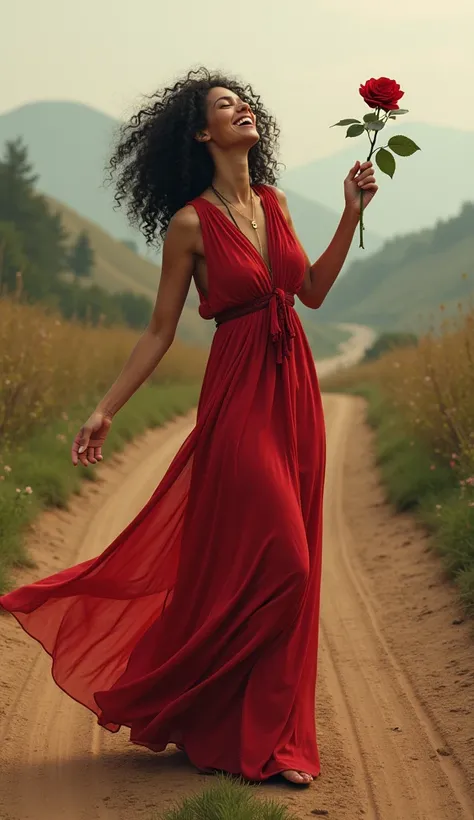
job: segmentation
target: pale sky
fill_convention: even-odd
[[[290,167],[345,148],[342,130],[328,128],[341,117],[360,116],[367,111],[358,93],[359,84],[370,77],[387,76],[397,79],[406,93],[400,104],[410,110],[410,120],[474,130],[474,0],[303,0],[169,0],[81,0],[75,4],[67,0],[18,0],[3,5],[1,18],[2,32],[0,55],[0,112],[34,100],[56,99],[81,101],[119,118],[131,112],[141,94],[151,92],[199,63],[236,74],[253,84],[278,119],[282,130],[282,158]]]

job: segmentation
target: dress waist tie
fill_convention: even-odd
[[[215,319],[217,328],[224,323],[267,308],[270,312],[270,334],[276,349],[276,361],[280,364],[290,355],[293,345],[293,339],[296,335],[292,309],[295,303],[294,295],[276,287],[273,291],[251,302],[234,307],[216,314]]]

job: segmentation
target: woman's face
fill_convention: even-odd
[[[250,148],[260,139],[256,126],[256,119],[249,105],[241,100],[236,94],[228,89],[220,87],[215,87],[210,90],[207,97],[207,127],[197,136],[201,141],[214,143],[221,148],[228,149],[238,145]]]

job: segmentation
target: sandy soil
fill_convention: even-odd
[[[460,623],[453,590],[441,580],[439,564],[427,550],[427,537],[410,518],[395,516],[384,500],[374,465],[372,437],[364,424],[361,404],[352,398],[331,396],[325,400],[329,451],[325,516],[325,554],[317,717],[324,773],[311,789],[301,792],[279,784],[262,787],[263,793],[286,801],[302,819],[321,816],[344,820],[362,817],[374,820],[467,820],[474,816],[473,774],[474,770],[474,646],[468,624]],[[0,618],[0,820],[151,820],[157,810],[170,806],[177,797],[198,790],[209,779],[196,773],[183,756],[172,747],[161,756],[130,746],[125,732],[113,736],[97,728],[92,715],[66,697],[50,680],[49,660],[7,615]],[[101,467],[99,483],[86,487],[67,512],[51,512],[41,517],[29,541],[36,568],[18,573],[19,584],[100,552],[148,498],[194,421],[191,415],[143,437],[119,458]]]

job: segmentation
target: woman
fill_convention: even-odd
[[[345,208],[334,238],[319,260],[311,264],[296,238],[284,194],[275,188],[277,126],[250,88],[202,69],[156,96],[125,128],[111,165],[118,174],[117,202],[128,204],[128,212],[151,243],[158,234],[164,239],[162,273],[153,317],[119,377],[73,441],[72,463],[94,464],[102,459],[102,447],[113,417],[152,372],[170,347],[192,279],[199,291],[201,316],[215,319],[217,325],[194,428],[144,510],[100,557],[4,596],[0,602],[52,656],[54,679],[68,694],[95,712],[101,725],[114,732],[122,725],[130,727],[132,741],[158,751],[175,742],[198,768],[236,773],[256,782],[278,774],[295,783],[306,785],[320,772],[314,717],[321,564],[321,537],[325,447],[323,413],[312,356],[293,305],[295,293],[308,308],[319,308],[344,263],[358,220],[361,188],[367,206],[377,189],[371,163],[355,163],[344,182]]]

